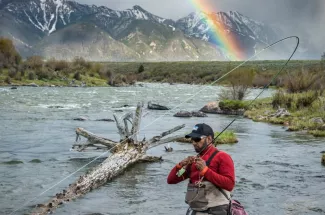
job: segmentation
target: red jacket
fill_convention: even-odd
[[[232,191],[235,185],[235,173],[233,160],[231,158],[226,152],[221,151],[216,154],[214,158],[212,159],[209,167],[207,167],[200,172],[196,167],[194,162],[187,168],[191,168],[190,175],[191,183],[194,183],[198,181],[200,177],[204,176],[204,179],[209,181],[219,187],[228,191]],[[181,167],[177,164],[171,171],[168,176],[167,181],[168,184],[176,184],[188,178],[188,173],[187,175],[188,169],[180,178],[176,174]],[[217,150],[214,146],[210,145],[206,150],[201,153],[202,157],[201,158],[206,162],[216,149]]]

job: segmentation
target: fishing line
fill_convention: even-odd
[[[100,158],[121,144],[126,142],[127,140],[135,135],[138,135],[139,132],[156,122],[182,105],[188,101],[193,98],[201,92],[214,84],[221,80],[229,74],[248,62],[263,52],[276,44],[288,39],[295,38],[297,39],[297,43],[296,47],[294,51],[289,58],[282,69],[275,75],[270,83],[264,87],[263,91],[259,94],[258,95],[253,101],[255,101],[274,80],[286,66],[293,56],[297,49],[299,44],[299,38],[296,36],[291,36],[280,40],[264,48],[245,61],[241,63],[237,66],[228,72],[223,75],[222,76],[194,94],[178,105],[177,105],[170,110],[168,111],[164,114],[145,126],[137,132],[133,134],[115,146],[100,155],[74,172],[65,177],[61,180],[56,183],[52,186],[25,203],[18,208],[11,212],[10,215],[15,213],[17,211],[36,199],[37,197],[41,196],[48,191],[52,189],[81,170]],[[237,119],[235,119],[221,132],[223,132]],[[221,133],[217,136],[218,137],[219,137]]]
[[[278,41],[266,47],[265,49],[267,49],[278,43],[279,43],[284,40],[291,38],[296,38],[297,40],[297,42],[294,50],[289,58],[280,70],[275,74],[270,82],[266,85],[264,87],[258,95],[248,104],[247,109],[251,106],[262,93],[271,85],[284,69],[287,65],[297,50],[298,47],[300,42],[299,37],[295,36],[291,36]],[[238,118],[243,117],[241,116],[234,118],[217,136],[217,137],[214,138],[214,142],[216,141],[218,137],[228,129]],[[288,73],[289,77],[290,79],[290,75]]]

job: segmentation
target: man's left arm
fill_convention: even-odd
[[[209,181],[219,187],[226,190],[231,191],[232,191],[235,185],[235,173],[233,160],[231,158],[228,154],[223,152],[219,152],[220,154],[213,159],[212,162],[218,158],[219,161],[220,159],[219,169],[219,173],[217,173],[213,170],[206,166],[201,170],[200,174],[206,178]]]

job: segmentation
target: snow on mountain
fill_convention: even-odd
[[[151,44],[160,44],[160,50],[163,50],[163,44],[182,44],[178,46],[189,50],[189,42],[185,43],[183,39],[176,39],[177,42],[169,42],[177,38],[183,38],[182,34],[190,40],[196,39],[202,40],[201,46],[211,47],[206,43],[218,47],[219,45],[215,39],[215,33],[210,22],[215,22],[227,27],[225,30],[227,34],[232,33],[242,46],[242,50],[250,54],[255,52],[256,44],[266,44],[278,37],[270,27],[260,22],[251,19],[237,12],[231,12],[226,13],[222,12],[207,14],[200,12],[194,12],[183,18],[175,21],[157,16],[136,5],[130,9],[118,11],[102,6],[80,4],[74,1],[62,0],[0,0],[0,16],[2,16],[0,23],[0,35],[8,35],[13,38],[21,44],[26,43],[28,47],[32,47],[42,40],[46,37],[54,33],[77,23],[87,23],[98,27],[118,42],[124,41],[130,47],[134,47],[139,49],[138,40],[124,38],[130,38],[135,35],[140,38],[144,49],[150,53]],[[207,15],[212,19],[207,21]],[[66,38],[69,34],[64,34]],[[32,42],[29,38],[33,38]]]

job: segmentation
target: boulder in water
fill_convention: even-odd
[[[169,108],[168,107],[157,104],[154,104],[150,102],[148,102],[148,106],[147,107],[148,109],[157,110],[169,110]]]
[[[321,161],[324,166],[325,166],[325,154],[323,154],[322,157],[322,161]]]
[[[112,119],[98,119],[95,121],[99,121],[112,122],[116,122]]]
[[[58,105],[54,105],[52,106],[48,106],[48,108],[50,108],[61,109],[65,107]]]
[[[79,121],[86,121],[88,119],[85,117],[77,117],[79,118],[75,118],[72,120]]]
[[[191,113],[193,117],[207,117],[207,114],[203,112],[199,111],[192,111],[192,113]]]
[[[31,83],[26,86],[35,87],[40,87],[38,85],[34,83]]]
[[[210,102],[202,108],[201,109],[200,111],[204,113],[217,113],[222,110],[220,109],[219,105],[219,102],[215,101],[216,102]]]
[[[174,117],[192,117],[192,113],[187,111],[181,111],[175,114],[174,113]]]

